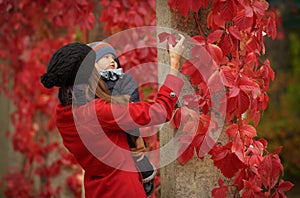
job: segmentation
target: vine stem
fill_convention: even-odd
[[[194,15],[193,16],[196,23],[198,27],[198,29],[200,33],[200,35],[203,35],[204,37],[204,34],[201,26],[198,20],[198,13],[194,13]]]

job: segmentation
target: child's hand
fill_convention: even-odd
[[[138,149],[142,149],[146,150],[143,138],[140,136],[136,139],[136,148]]]
[[[146,151],[146,149],[143,138],[141,136],[137,138],[136,141],[136,147],[132,149],[131,150],[132,154],[134,157],[138,157],[137,161],[140,161],[142,158],[143,160],[144,154]]]

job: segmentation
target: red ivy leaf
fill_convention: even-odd
[[[205,38],[202,36],[198,36],[200,35],[196,36],[193,36],[190,40],[190,42],[194,44],[195,45],[197,45],[204,46],[206,42]]]
[[[169,33],[163,32],[158,35],[159,41],[159,42],[163,42],[168,39],[168,37],[171,35]]]
[[[267,89],[269,85],[270,81],[270,80],[274,80],[274,75],[275,77],[273,69],[270,67],[270,63],[268,59],[267,59],[261,67],[259,71],[264,81],[265,89]]]
[[[186,17],[188,13],[191,6],[190,7],[191,2],[190,0],[186,1],[187,0],[168,0],[168,4],[170,8],[170,9],[175,10],[177,9],[180,14],[185,17]]]
[[[170,45],[175,46],[176,42],[176,39],[174,34],[170,34],[165,32],[163,32],[158,35],[160,43],[161,42],[165,42],[163,41],[167,40],[166,47],[168,50],[169,48],[169,44],[172,44]]]
[[[237,28],[237,29],[243,31],[241,30],[251,29],[252,27],[253,21],[253,17],[247,17],[245,11],[246,10],[241,10],[234,18],[234,23]]]
[[[250,103],[250,101],[249,97],[244,91],[240,90],[240,93],[238,97],[237,97],[239,112],[240,115],[244,113],[249,107]]]
[[[256,137],[257,133],[256,135],[256,129],[251,125],[244,125],[240,127],[240,131],[243,138],[245,136],[251,139],[254,137]]]
[[[182,165],[183,165],[187,162],[193,158],[194,154],[194,147],[190,144],[183,143],[179,149],[178,152],[178,162]],[[188,142],[192,140],[190,139],[189,139]]]
[[[230,34],[235,38],[239,40],[241,40],[241,32],[237,30],[234,26],[230,26],[228,30],[229,30]]]
[[[193,11],[195,12],[198,12],[201,6],[205,8],[206,8],[209,2],[209,0],[203,0],[199,1],[191,0],[168,0],[168,4],[171,10],[178,10],[178,11],[182,16],[186,17],[191,9]]]
[[[265,187],[272,188],[275,186],[278,180],[279,176],[281,170],[283,170],[283,167],[278,156],[279,155],[276,155],[268,154],[264,159],[258,168],[258,171],[261,177],[262,182]]]
[[[220,188],[214,188],[212,191],[212,196],[215,198],[226,198],[226,195],[228,191],[228,187],[223,185],[223,182],[221,178],[220,177],[218,181],[219,187]]]
[[[224,30],[216,30],[214,31],[208,35],[207,40],[208,43],[213,43],[219,40],[224,32]]]
[[[230,114],[234,113],[236,115],[240,115],[242,114],[249,108],[250,104],[250,100],[248,95],[242,90],[240,90],[238,95],[235,97],[229,97],[227,103],[227,112]]]
[[[175,111],[174,115],[170,123],[171,127],[174,128],[180,128],[181,131],[185,132],[196,133],[196,129],[198,121],[198,115],[195,111],[184,106],[180,108],[179,108]]]
[[[216,71],[212,73],[212,74],[208,80],[207,84],[205,88],[206,89],[210,88],[208,89],[210,90],[207,90],[208,99],[210,94],[209,92],[213,93],[212,95],[214,95],[214,93],[218,93],[218,94],[221,93],[224,95],[225,93],[225,89],[221,79],[220,73],[217,69]]]
[[[216,26],[223,28],[225,28],[225,21],[223,17],[222,17],[220,13],[216,13],[218,14],[213,15],[213,22],[214,22]]]
[[[242,198],[253,198],[251,197],[255,198],[264,197],[261,191],[262,189],[258,186],[257,186],[255,181],[250,181],[244,180],[244,184],[245,190],[243,191]]]
[[[203,159],[206,154],[210,152],[210,150],[214,147],[215,143],[215,140],[211,137],[208,135],[207,131],[204,131],[199,133],[194,137],[193,144],[194,145],[196,149],[196,153],[198,157],[198,158]]]
[[[238,125],[236,124],[231,124],[226,130],[226,132],[228,136],[230,139],[235,137],[238,133],[239,132],[238,129]]]
[[[236,17],[237,8],[233,0],[225,0],[227,1],[220,0],[216,0],[212,2],[214,3],[213,4],[212,8],[214,13],[220,13],[222,17],[225,21],[230,21],[232,20],[235,15]]]
[[[276,187],[276,191],[272,196],[272,198],[274,197],[278,197],[279,198],[279,197],[286,198],[287,196],[286,197],[285,192],[290,190],[294,185],[290,182],[281,180],[277,188]]]
[[[280,155],[279,154],[281,151],[283,147],[284,146],[279,146],[274,152],[274,154]]]
[[[269,18],[268,17],[266,24],[267,22],[266,27],[267,25],[266,30],[267,35],[272,37],[273,41],[275,39],[277,34],[276,23],[276,17],[274,12],[268,12]]]
[[[170,126],[172,129],[179,128],[181,124],[180,120],[181,116],[181,111],[178,107],[178,109],[176,109],[175,113],[174,113],[172,118],[170,122]]]
[[[241,90],[239,95],[238,97],[238,101],[239,113],[242,114],[249,108],[250,102],[249,96],[243,91]]]
[[[220,77],[221,76],[222,81],[224,85],[228,87],[232,87],[233,84],[234,86],[237,76],[234,70],[228,67],[222,67],[220,73],[221,73]]]
[[[182,66],[182,73],[190,76],[191,82],[193,85],[197,85],[203,82],[203,78],[199,71],[197,70],[196,66],[197,62],[195,61],[201,61],[198,59],[191,59],[193,60],[188,61],[190,60],[185,61]]]
[[[244,188],[244,183],[243,181],[246,177],[247,179],[247,174],[245,170],[246,169],[241,169],[237,175],[234,180],[234,183],[232,184],[237,185],[237,188],[239,191]]]
[[[231,142],[224,146],[219,146],[214,148],[210,153],[212,156],[211,160],[212,159],[214,161],[214,165],[220,169],[224,176],[228,178],[232,178],[238,170],[244,167],[245,166],[243,162],[239,160],[239,158],[235,154],[230,152],[230,149],[232,145],[232,143]]]
[[[212,44],[208,43],[207,45],[207,49],[211,56],[214,61],[218,64],[222,61],[223,57],[223,53],[219,46]]]
[[[232,143],[231,152],[235,154],[238,158],[240,161],[244,163],[245,162],[244,151],[244,145],[241,139],[239,134],[237,135],[236,135]]]
[[[194,12],[198,12],[200,8],[201,7],[206,8],[208,4],[210,1],[211,0],[203,0],[199,1],[191,0],[190,9],[194,11]]]
[[[259,43],[258,39],[255,37],[251,37],[247,40],[246,44],[246,48],[247,52],[254,52],[259,55],[262,53],[260,53],[261,51],[261,45]]]
[[[245,64],[254,65],[254,62],[257,66],[258,64],[258,57],[256,53],[252,52],[251,52],[249,53],[248,53],[246,57]]]
[[[231,38],[228,34],[223,34],[218,45],[221,49],[224,55],[225,55],[229,54],[232,50],[234,46],[234,44]]]
[[[269,5],[267,1],[253,1],[252,7],[254,12],[259,15],[262,16],[265,14],[265,10],[267,10]]]

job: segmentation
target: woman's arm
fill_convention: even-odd
[[[177,99],[183,85],[183,81],[179,78],[173,75],[168,75],[164,83],[160,89],[154,102],[141,102],[131,103],[127,105],[119,105],[107,103],[100,99],[95,101],[96,108],[96,112],[100,125],[104,128],[115,130],[121,129],[124,130],[128,130],[141,127],[154,125],[161,124],[170,120],[172,116],[172,113],[177,101]]]
[[[102,127],[112,129],[117,129],[128,130],[141,127],[154,125],[161,124],[171,119],[173,110],[175,106],[180,92],[183,85],[183,81],[179,78],[177,76],[180,65],[181,56],[184,50],[183,43],[185,38],[181,34],[180,36],[181,38],[175,46],[169,46],[170,62],[170,71],[163,85],[158,92],[156,100],[152,103],[142,102],[132,103],[134,104],[122,105],[110,104],[106,103],[104,106],[102,102],[102,104],[96,105],[97,116]]]

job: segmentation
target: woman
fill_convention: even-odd
[[[183,81],[177,77],[183,47],[184,37],[180,35],[181,39],[174,47],[170,46],[170,71],[159,91],[155,102],[150,103],[144,102],[128,103],[128,97],[124,96],[111,96],[105,83],[100,79],[99,75],[95,69],[95,53],[89,46],[79,43],[74,43],[66,45],[56,51],[53,55],[48,65],[47,72],[41,77],[41,81],[46,88],[50,88],[56,86],[60,88],[59,95],[60,103],[56,109],[56,125],[62,137],[64,145],[74,156],[85,171],[84,181],[85,195],[88,198],[98,197],[111,198],[123,198],[125,197],[136,198],[146,197],[138,172],[135,167],[129,148],[125,131],[146,126],[155,125],[163,123],[170,119],[180,91],[183,85]],[[83,94],[86,101],[81,101]]]

